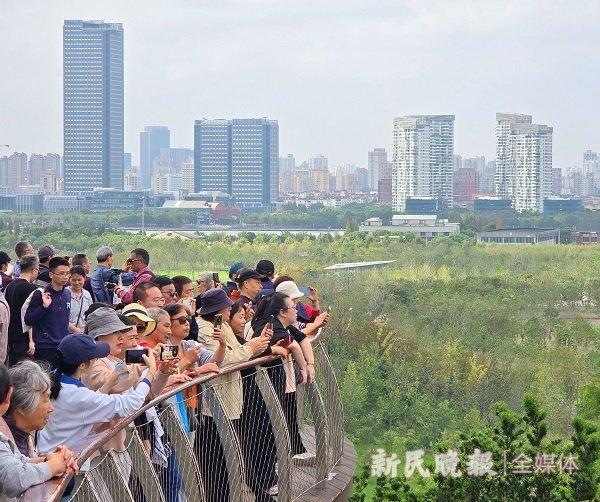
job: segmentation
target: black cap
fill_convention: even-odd
[[[251,279],[262,279],[262,275],[255,270],[250,268],[244,268],[239,271],[237,277],[237,284],[240,285],[245,281]]]
[[[59,356],[64,363],[71,365],[77,365],[98,358],[103,358],[108,356],[110,352],[110,346],[104,342],[96,342],[89,335],[72,334],[64,337],[61,341],[57,349]]]
[[[275,269],[273,262],[269,260],[260,260],[257,265],[256,268],[256,272],[263,276],[265,276],[270,277],[274,275]]]

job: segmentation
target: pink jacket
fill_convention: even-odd
[[[120,295],[121,303],[127,304],[133,302],[133,296],[135,289],[138,285],[146,282],[150,282],[156,275],[146,266],[139,271],[136,275],[128,291],[127,291]]]

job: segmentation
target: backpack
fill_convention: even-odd
[[[33,326],[28,326],[25,322],[25,315],[28,308],[30,304],[32,297],[37,290],[42,294],[44,292],[44,288],[39,287],[34,290],[30,294],[26,299],[21,309],[22,332],[25,333],[29,331]]]

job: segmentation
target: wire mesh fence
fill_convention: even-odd
[[[261,366],[245,366],[239,371],[226,372],[201,384],[191,384],[167,398],[155,400],[150,407],[123,429],[122,438],[102,445],[68,490],[70,499],[75,502],[99,501],[180,502],[201,500],[209,502],[238,501],[291,501],[319,482],[327,479],[341,454],[341,409],[336,381],[323,341],[314,343],[316,382],[301,383],[292,361],[277,359],[266,362]]]

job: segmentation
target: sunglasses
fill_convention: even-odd
[[[147,324],[145,323],[145,324],[141,325],[143,324],[136,325],[136,329],[138,333],[142,333],[145,332],[146,328],[147,328]]]
[[[168,291],[162,291],[163,294],[167,294],[173,298],[177,297],[178,296],[177,292],[173,291],[174,292]]]
[[[192,319],[193,318],[185,316],[181,316],[176,318],[171,318],[172,321],[178,321],[179,323],[179,324],[183,325],[187,323],[191,323]]]

